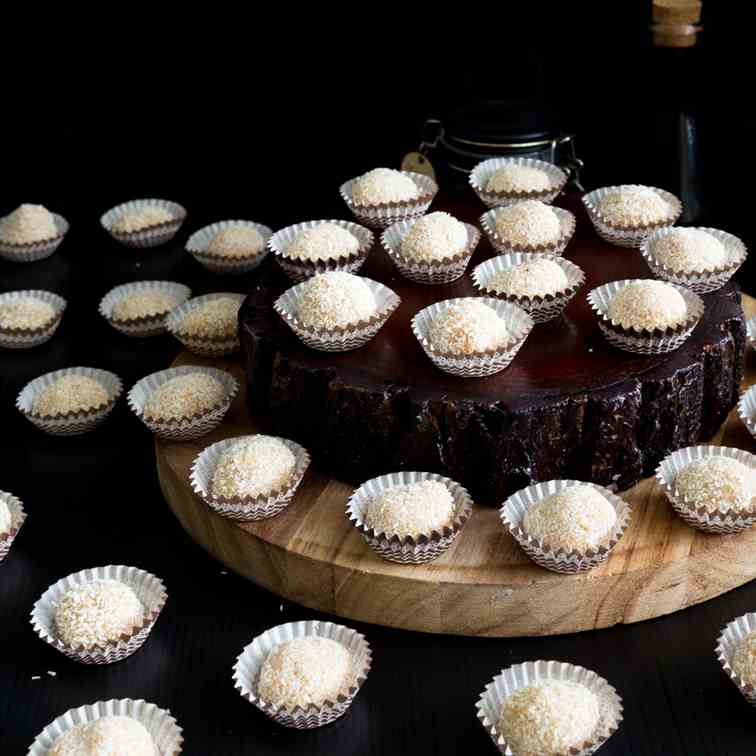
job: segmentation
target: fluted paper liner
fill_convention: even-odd
[[[748,613],[733,620],[724,627],[720,634],[715,651],[718,660],[724,672],[751,705],[756,707],[756,689],[752,683],[746,681],[736,673],[733,667],[733,661],[739,645],[748,635],[756,630],[756,613]]]
[[[737,449],[722,446],[700,445],[680,449],[670,454],[661,462],[656,471],[656,477],[663,490],[678,516],[691,526],[707,533],[722,535],[734,534],[750,528],[756,521],[756,499],[752,500],[750,509],[722,509],[708,510],[704,507],[695,507],[678,490],[675,484],[678,474],[691,463],[718,456],[734,459],[751,468],[756,469],[756,455]]]
[[[501,671],[482,692],[476,705],[478,718],[500,752],[506,756],[516,756],[498,730],[498,724],[504,702],[516,691],[541,680],[552,680],[567,681],[585,686],[596,696],[599,706],[599,722],[595,732],[589,741],[569,751],[570,756],[587,756],[597,751],[618,729],[623,717],[622,701],[616,690],[603,678],[591,670],[564,662],[537,660],[514,665]]]
[[[51,372],[29,382],[17,396],[16,405],[19,411],[41,430],[52,435],[64,436],[81,434],[93,430],[103,422],[110,413],[122,392],[122,384],[118,376],[108,371],[85,367],[72,367]],[[31,409],[37,395],[62,377],[73,374],[86,376],[98,381],[106,390],[109,397],[108,401],[100,406],[78,411],[55,415],[38,415]]]
[[[756,384],[745,391],[740,397],[737,408],[739,417],[754,438],[756,440]]]
[[[611,301],[618,291],[630,283],[635,283],[639,279],[626,279],[608,283],[591,290],[586,298],[597,317],[600,330],[611,345],[623,350],[644,355],[668,353],[678,348],[688,339],[703,315],[705,307],[703,300],[691,290],[675,284],[669,284],[678,290],[686,302],[688,316],[686,320],[674,327],[663,330],[657,329],[650,331],[646,329],[638,330],[625,328],[608,316],[608,312]]]
[[[254,521],[274,517],[285,509],[291,502],[302,480],[310,462],[310,457],[306,449],[297,443],[285,438],[275,437],[289,448],[295,458],[295,467],[290,479],[285,486],[266,495],[234,497],[217,496],[211,492],[214,473],[222,455],[237,443],[255,435],[251,434],[222,440],[205,448],[195,459],[192,465],[190,476],[190,482],[195,493],[210,507],[217,513],[232,520],[243,521]]]
[[[234,686],[241,696],[282,726],[299,729],[314,729],[333,722],[345,713],[365,681],[371,667],[371,648],[363,635],[344,626],[330,622],[314,621],[301,621],[273,627],[255,638],[242,652],[237,659],[233,669]],[[313,636],[332,640],[344,646],[352,655],[354,667],[354,679],[339,695],[336,701],[325,701],[321,704],[309,704],[306,708],[298,707],[291,709],[268,702],[259,697],[257,687],[261,670],[266,659],[275,648],[288,641]]]
[[[0,259],[12,262],[27,263],[49,258],[57,249],[63,240],[69,229],[69,224],[61,215],[53,213],[53,220],[58,233],[52,238],[25,243],[14,243],[0,238]]]
[[[58,581],[48,588],[35,604],[31,613],[32,626],[41,639],[73,660],[85,664],[108,664],[123,660],[135,653],[146,641],[167,599],[165,587],[161,580],[150,573],[134,567],[109,565],[80,571]],[[104,646],[95,645],[74,647],[65,643],[56,636],[55,613],[58,604],[69,589],[99,580],[116,580],[130,587],[144,606],[145,610],[141,623],[115,641],[108,643]]]
[[[129,717],[141,723],[149,733],[155,743],[159,756],[178,756],[182,751],[183,738],[182,729],[170,712],[144,700],[121,699],[117,700],[113,699],[71,709],[51,722],[37,737],[28,752],[28,756],[47,756],[57,739],[77,725],[86,724],[107,716],[122,716]]]
[[[238,381],[229,373],[220,369],[209,367],[187,365],[157,372],[143,378],[132,387],[127,398],[129,406],[134,413],[157,437],[174,441],[194,440],[209,433],[218,426],[223,419],[239,389]],[[180,418],[165,418],[145,417],[144,408],[150,396],[165,383],[177,377],[191,374],[205,374],[217,380],[224,386],[224,396],[221,402],[201,412]]]
[[[395,223],[384,231],[381,237],[381,244],[399,272],[404,277],[414,282],[422,284],[446,284],[455,281],[463,275],[480,239],[480,232],[476,227],[470,224],[464,223],[467,234],[467,242],[462,251],[450,257],[431,261],[414,260],[403,255],[401,248],[404,238],[418,218]]]
[[[8,554],[11,547],[26,518],[22,503],[18,498],[9,493],[4,491],[0,491],[0,502],[4,502],[8,508],[11,518],[10,530],[0,534],[0,562],[2,562]]]
[[[224,274],[242,274],[250,272],[259,266],[268,254],[267,243],[273,233],[272,229],[264,225],[249,221],[241,220],[228,220],[214,223],[206,226],[192,234],[187,241],[186,249],[199,263],[212,272]],[[256,229],[263,238],[264,245],[260,251],[248,255],[238,256],[231,256],[215,254],[208,251],[208,245],[218,233],[232,227],[250,227]]]
[[[374,234],[369,229],[355,223],[341,220],[318,220],[301,223],[286,227],[273,234],[267,242],[268,247],[273,253],[278,264],[291,280],[298,283],[318,274],[334,271],[353,273],[358,272],[366,260],[374,243]],[[334,258],[314,260],[290,256],[287,251],[298,235],[304,231],[326,224],[333,224],[351,233],[360,243],[357,251]]]
[[[551,244],[523,245],[514,244],[499,236],[496,230],[496,218],[497,208],[490,210],[482,215],[479,219],[484,232],[491,244],[497,252],[504,254],[513,254],[517,253],[530,254],[545,254],[561,256],[564,250],[574,234],[576,225],[575,217],[570,211],[556,207],[551,207],[552,211],[557,215],[560,225],[560,235],[557,241]]]
[[[274,302],[274,309],[282,319],[305,345],[319,351],[340,352],[352,350],[361,347],[373,338],[383,326],[399,305],[401,300],[391,289],[371,279],[360,278],[370,289],[376,301],[376,311],[370,318],[347,326],[330,329],[316,328],[302,324],[297,316],[304,284],[298,284],[289,288]]]
[[[412,180],[418,188],[419,196],[412,200],[365,205],[356,205],[352,198],[352,189],[359,176],[347,181],[339,187],[342,198],[358,221],[372,228],[385,228],[399,221],[422,216],[429,208],[438,191],[438,186],[432,178],[423,174],[405,171],[400,172]]]
[[[535,159],[518,157],[510,158],[493,158],[485,160],[477,164],[470,173],[469,183],[482,202],[489,208],[504,206],[527,200],[538,200],[550,205],[561,192],[568,180],[567,174],[559,167],[551,163]],[[486,189],[489,180],[496,171],[508,165],[515,165],[539,169],[547,174],[550,179],[550,187],[546,190],[511,192],[494,192]]]
[[[495,297],[519,306],[529,314],[535,323],[543,323],[560,316],[562,312],[585,282],[584,273],[578,266],[563,258],[552,255],[541,255],[560,266],[567,278],[568,286],[553,295],[527,297],[502,293],[488,287],[491,279],[500,272],[533,259],[531,254],[515,253],[500,256],[487,260],[474,268],[472,278],[475,286],[485,297]]]
[[[532,329],[535,322],[523,309],[511,303],[499,299],[489,298],[473,298],[494,309],[505,322],[512,337],[510,341],[497,349],[469,354],[455,354],[438,352],[431,344],[428,336],[432,321],[448,306],[470,298],[456,298],[435,303],[421,310],[413,317],[411,325],[414,335],[429,358],[437,367],[445,372],[462,377],[483,377],[492,375],[503,370],[511,363]]]
[[[756,349],[756,315],[746,322],[746,337],[748,342],[752,348]]]
[[[30,298],[44,302],[52,306],[54,310],[54,315],[47,323],[35,328],[13,328],[0,326],[0,347],[11,349],[27,349],[43,344],[50,340],[58,328],[67,305],[66,300],[57,294],[42,290],[21,290],[0,294],[0,305],[16,302]]]
[[[135,248],[146,248],[158,246],[168,242],[175,236],[186,218],[187,213],[184,207],[177,203],[160,199],[149,198],[129,201],[116,206],[109,210],[101,216],[100,222],[104,229],[116,240],[128,247]],[[116,231],[113,227],[116,221],[126,213],[140,210],[149,206],[161,207],[168,211],[173,218],[169,221],[151,225],[132,232],[125,232]]]
[[[175,308],[187,301],[191,295],[191,289],[183,284],[169,281],[140,281],[117,286],[110,290],[102,299],[99,306],[99,312],[115,329],[128,336],[141,337],[155,336],[165,332],[165,322],[170,310],[155,314],[134,318],[120,319],[113,316],[113,308],[128,295],[156,291],[164,292],[176,299]]]
[[[228,336],[212,337],[185,334],[181,330],[181,324],[185,316],[193,309],[213,299],[226,298],[238,299],[240,308],[246,295],[230,292],[218,292],[192,298],[170,312],[165,321],[166,330],[181,342],[186,348],[195,353],[204,356],[223,356],[232,354],[240,348],[240,342],[236,325],[232,334]]]
[[[644,240],[653,232],[659,229],[673,226],[682,213],[682,203],[675,195],[655,187],[647,187],[640,185],[619,185],[597,189],[583,195],[582,202],[599,236],[606,241],[615,245],[634,248],[640,247]],[[669,214],[663,219],[646,224],[642,224],[631,226],[622,226],[618,225],[602,214],[598,209],[601,199],[608,193],[629,188],[643,189],[650,189],[660,196],[669,206]]]
[[[349,498],[346,509],[346,514],[351,523],[362,535],[370,547],[381,557],[390,561],[406,564],[419,564],[434,560],[450,547],[471,515],[473,502],[465,488],[451,479],[434,473],[416,472],[397,472],[368,480],[356,489]],[[425,533],[402,536],[377,531],[365,525],[364,520],[370,502],[391,488],[401,485],[408,485],[427,480],[438,481],[445,485],[453,497],[455,507],[453,520],[440,531],[435,530]]]

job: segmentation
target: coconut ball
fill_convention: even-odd
[[[147,205],[142,207],[134,208],[125,211],[112,223],[112,230],[118,233],[134,233],[155,226],[167,223],[173,221],[174,217],[170,211],[163,206],[155,205]]]
[[[665,282],[653,280],[637,280],[629,283],[615,293],[609,304],[608,317],[627,329],[648,330],[673,328],[686,321],[688,314],[686,301],[678,289]]]
[[[168,313],[178,305],[178,298],[172,292],[156,289],[148,289],[131,291],[114,303],[111,312],[111,317],[116,320],[124,321],[156,316]]]
[[[309,704],[320,705],[326,701],[335,702],[355,681],[352,656],[346,647],[331,639],[316,637],[307,637],[285,641],[272,650],[262,665],[256,693],[263,701],[290,709],[297,707],[306,708]]]
[[[598,212],[611,224],[621,227],[631,227],[647,225],[664,221],[670,217],[672,209],[668,203],[655,191],[646,187],[635,187],[629,186],[607,192],[599,201],[597,207]]]
[[[346,327],[371,318],[376,313],[377,303],[374,294],[364,279],[350,273],[335,271],[314,276],[301,284],[301,294],[297,304],[296,316],[305,327],[328,330]]]
[[[203,373],[190,373],[173,378],[160,385],[147,399],[142,412],[147,419],[174,420],[198,416],[218,406],[224,401],[226,394],[223,384],[213,376]]]
[[[5,499],[0,496],[0,535],[9,533],[12,525],[12,515],[9,507]]]
[[[508,343],[512,337],[507,325],[494,309],[473,298],[456,302],[444,308],[433,320],[430,325],[428,337],[433,348],[441,353],[460,354],[469,354],[497,349]]]
[[[334,223],[322,223],[300,232],[285,251],[286,257],[315,261],[322,260],[331,260],[358,254],[360,245],[359,240],[348,230]]]
[[[157,748],[153,739],[145,727],[139,722],[131,717],[110,715],[88,722],[76,725],[58,737],[48,752],[48,756],[158,756]]]
[[[672,230],[656,241],[650,251],[659,263],[674,271],[689,272],[712,270],[725,266],[728,258],[727,251],[722,242],[711,234],[699,229],[691,228],[681,228]]]
[[[520,297],[543,297],[563,291],[569,287],[569,281],[566,274],[558,263],[545,257],[535,256],[533,260],[529,260],[497,272],[487,283],[485,287],[500,293]]]
[[[752,631],[739,642],[736,648],[732,661],[732,669],[746,684],[756,685],[756,631]]]
[[[548,545],[551,550],[582,551],[596,548],[609,534],[615,525],[617,520],[615,508],[595,487],[587,485],[576,485],[568,487],[537,502],[528,508],[523,519],[523,528],[528,535]]]
[[[14,244],[28,244],[55,238],[60,233],[55,223],[54,216],[44,206],[35,204],[22,204],[12,212],[0,220],[0,239],[6,242]]]
[[[260,232],[254,226],[241,224],[228,226],[217,232],[209,241],[206,248],[206,253],[214,256],[230,258],[241,258],[250,257],[261,253],[265,247],[265,240]]]
[[[32,412],[37,415],[50,416],[86,411],[106,405],[110,399],[108,392],[101,382],[89,376],[77,374],[69,374],[59,378],[43,389],[34,398],[32,404]]]
[[[7,329],[26,329],[30,330],[40,328],[50,323],[56,316],[55,308],[51,304],[30,296],[20,298],[14,301],[0,303],[0,328]]]
[[[408,259],[423,262],[448,259],[463,252],[468,244],[468,234],[465,225],[446,212],[435,212],[424,216],[415,221],[402,240],[400,249],[402,256]]]
[[[213,338],[233,338],[237,332],[237,318],[241,303],[240,299],[229,297],[220,297],[203,302],[188,311],[181,321],[179,328],[180,333],[190,338],[194,337]]]
[[[516,247],[544,246],[556,244],[560,240],[562,233],[559,217],[551,206],[536,200],[527,200],[503,207],[497,208],[495,212],[495,230],[500,239]]]
[[[741,510],[749,509],[755,505],[756,489],[756,470],[734,459],[725,457],[710,457],[689,464],[679,472],[675,480],[675,487],[693,508],[703,507],[709,511],[730,509]]]
[[[509,193],[540,192],[547,191],[552,188],[551,177],[546,171],[536,167],[514,164],[510,164],[497,169],[489,178],[485,187],[487,191],[498,193]]]
[[[411,201],[419,197],[420,192],[416,183],[408,176],[399,171],[386,168],[376,168],[357,178],[352,185],[352,200],[355,205],[362,206]]]

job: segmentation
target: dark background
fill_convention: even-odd
[[[0,354],[0,487],[22,497],[30,517],[0,572],[0,754],[22,754],[46,724],[70,707],[113,697],[141,697],[171,709],[185,730],[187,754],[445,754],[494,752],[473,711],[479,692],[500,668],[531,658],[556,658],[595,668],[618,688],[625,702],[625,722],[602,754],[745,754],[754,751],[753,712],[721,673],[712,651],[723,624],[756,606],[756,587],[746,587],[666,619],[575,636],[496,640],[437,637],[357,625],[374,646],[375,668],[348,715],[334,726],[308,734],[289,733],[269,723],[234,692],[229,675],[237,652],[258,633],[276,623],[317,616],[267,593],[222,569],[189,540],[168,511],[156,483],[151,438],[121,404],[100,431],[80,438],[56,439],[40,434],[12,408],[22,384],[48,370],[82,363],[116,371],[127,385],[167,365],[176,350],[168,336],[137,343],[115,333],[96,314],[96,303],[112,285],[142,278],[169,278],[189,283],[196,293],[249,285],[249,277],[231,282],[210,276],[182,252],[183,239],[153,254],[138,255],[119,249],[97,226],[100,213],[124,199],[152,195],[180,201],[191,213],[185,232],[222,218],[252,218],[275,228],[309,218],[346,216],[336,188],[341,181],[378,164],[397,165],[405,150],[416,149],[423,120],[470,98],[540,95],[559,107],[566,127],[575,130],[587,188],[609,183],[667,184],[673,135],[666,125],[675,102],[686,102],[699,118],[705,181],[705,221],[754,242],[751,224],[754,122],[749,111],[749,29],[736,3],[706,3],[702,41],[685,69],[650,50],[645,3],[579,3],[556,13],[545,3],[528,19],[489,16],[471,9],[438,37],[407,9],[381,29],[373,28],[370,6],[316,28],[292,6],[289,21],[207,22],[202,32],[155,30],[149,16],[131,20],[141,33],[100,34],[83,49],[66,36],[44,61],[45,76],[32,75],[39,48],[13,60],[4,82],[3,154],[0,163],[0,215],[24,201],[41,202],[69,219],[73,229],[55,257],[30,266],[0,265],[0,291],[44,287],[63,294],[71,305],[53,342],[32,352]],[[135,564],[164,578],[171,598],[145,649],[127,663],[90,670],[68,661],[36,638],[27,620],[32,604],[50,583],[74,570],[105,563]],[[740,273],[743,284],[753,292],[753,265]],[[73,53],[84,51],[84,62],[72,66]]]

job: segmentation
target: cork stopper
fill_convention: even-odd
[[[698,34],[703,28],[699,25],[703,4],[701,0],[653,0],[652,7],[652,19],[653,45],[661,47],[686,48],[695,46]]]

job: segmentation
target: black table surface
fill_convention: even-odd
[[[240,650],[262,631],[281,622],[326,617],[282,600],[224,569],[188,538],[165,504],[156,477],[152,439],[122,401],[99,430],[76,438],[55,438],[40,433],[13,408],[15,396],[27,381],[47,371],[75,364],[115,370],[129,389],[138,378],[169,365],[178,348],[168,335],[136,341],[116,333],[97,313],[98,299],[116,283],[159,277],[187,282],[197,295],[209,291],[246,291],[256,274],[231,279],[210,275],[182,250],[186,232],[165,248],[138,253],[120,248],[91,222],[88,232],[73,229],[55,257],[30,265],[0,264],[0,291],[41,287],[61,293],[70,303],[61,328],[50,343],[32,351],[0,353],[0,488],[21,497],[29,516],[0,572],[0,754],[23,754],[43,727],[70,708],[110,698],[142,698],[171,710],[184,729],[186,755],[237,754],[483,754],[496,752],[476,717],[475,703],[483,687],[504,667],[529,659],[559,659],[595,669],[617,688],[624,700],[624,723],[602,751],[605,755],[752,754],[756,737],[754,712],[722,673],[713,651],[720,630],[730,619],[756,608],[756,584],[748,585],[701,605],[665,618],[576,635],[538,638],[498,639],[433,636],[348,622],[366,635],[374,649],[374,668],[347,715],[332,726],[304,734],[275,726],[237,694],[231,682],[231,668]],[[166,607],[145,647],[125,662],[98,668],[79,666],[42,642],[31,629],[28,616],[34,602],[51,583],[76,570],[106,564],[132,564],[161,576],[170,594]]]

